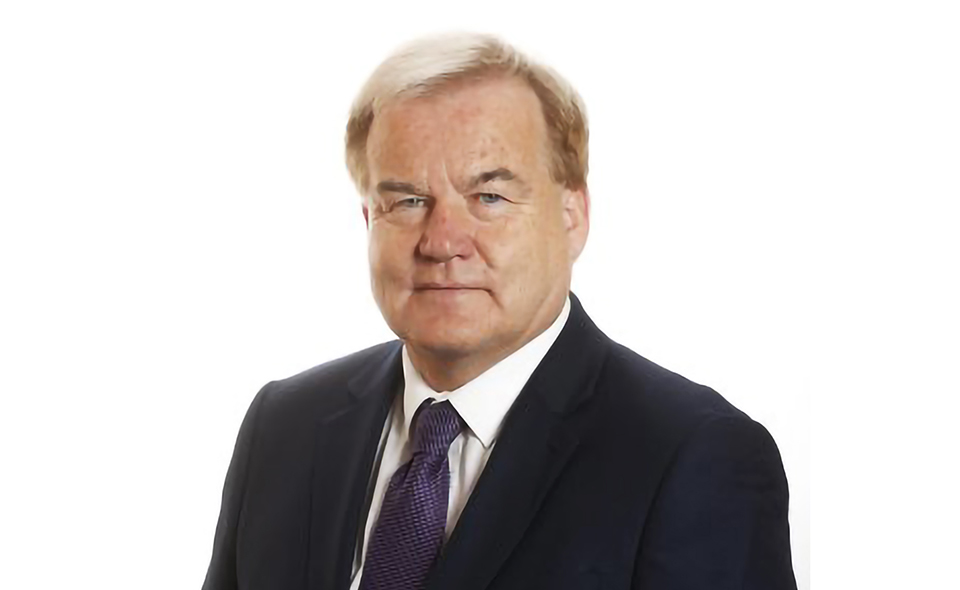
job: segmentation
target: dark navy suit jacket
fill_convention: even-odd
[[[788,528],[788,490],[779,452],[768,432],[713,391],[660,367],[605,337],[571,293],[571,312],[565,327],[510,409],[490,458],[427,584],[429,590],[586,589],[795,589]],[[394,396],[402,392],[401,344],[394,340],[267,385],[256,396],[242,424],[225,483],[211,561],[203,590],[347,590],[359,530],[363,529],[381,433]]]

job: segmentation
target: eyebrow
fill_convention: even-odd
[[[423,193],[416,188],[413,184],[409,183],[393,181],[381,181],[377,186],[377,190],[382,193],[385,192],[392,192],[423,196]]]
[[[481,173],[473,177],[467,185],[472,188],[490,181],[497,179],[508,180],[512,180],[516,178],[513,172],[508,169],[502,167],[494,170]]]
[[[501,167],[494,170],[483,172],[471,178],[468,184],[468,188],[472,188],[496,179],[501,179],[506,181],[513,180],[517,178],[513,172],[506,168]],[[380,192],[392,192],[406,194],[425,196],[425,192],[420,190],[411,183],[388,180],[378,182],[377,189]]]

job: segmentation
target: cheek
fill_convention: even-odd
[[[393,282],[408,277],[411,271],[413,262],[413,252],[411,244],[411,237],[390,227],[376,227],[371,230],[369,241],[369,259],[371,271],[374,275],[374,279],[383,282]]]
[[[510,252],[506,258],[512,281],[519,284],[513,285],[526,291],[535,290],[537,286],[557,280],[562,274],[566,264],[568,248],[564,233],[553,220],[541,218],[537,220],[533,220],[523,229],[523,233],[511,242]]]
[[[550,266],[551,256],[551,249],[556,247],[555,240],[546,230],[544,226],[531,219],[517,219],[512,222],[478,234],[478,245],[487,264],[494,272],[502,288],[521,289],[526,281],[540,276],[545,266]]]

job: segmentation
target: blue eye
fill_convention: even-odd
[[[482,193],[478,195],[480,202],[487,204],[494,204],[500,201],[505,200],[501,196],[491,193]]]

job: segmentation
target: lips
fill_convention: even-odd
[[[414,285],[414,290],[424,291],[427,290],[485,290],[484,288],[479,286],[456,283],[423,283]]]

